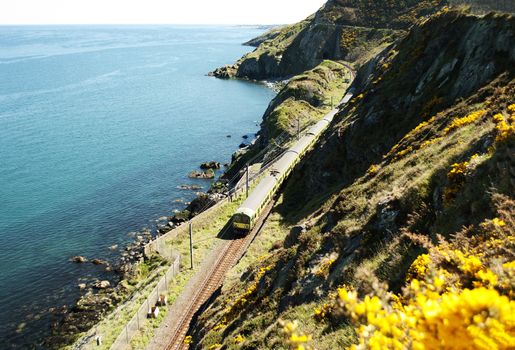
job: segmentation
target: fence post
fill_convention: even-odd
[[[189,225],[189,229],[190,247],[190,268],[193,269],[193,251],[192,234],[193,236],[192,222],[190,221]]]
[[[249,165],[247,162],[246,167],[246,197],[250,196],[249,195]]]

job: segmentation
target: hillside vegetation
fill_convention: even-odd
[[[360,63],[364,62],[374,54],[403,35],[410,26],[419,18],[433,13],[446,4],[446,0],[358,0],[330,0],[314,15],[299,23],[281,28],[278,34],[275,28],[270,40],[265,40],[252,52],[246,55],[233,65],[217,69],[212,74],[218,77],[225,78],[235,77],[256,80],[277,79],[294,75],[313,68],[326,59]]]
[[[282,193],[264,230],[226,280],[220,295],[200,318],[192,333],[194,347],[200,349],[369,349],[509,349],[515,342],[514,260],[515,192],[515,19],[510,15],[491,14],[482,17],[444,9],[430,17],[418,21],[403,39],[388,47],[361,67],[353,86],[356,92],[353,100],[340,111],[317,147],[298,167]],[[354,11],[343,10],[350,1],[330,1],[312,20],[343,24],[351,18],[354,22],[379,27],[393,17],[390,28],[403,28],[408,11],[397,11],[397,1],[387,1],[387,10],[378,14],[366,7],[375,1],[356,1]],[[290,93],[277,96],[279,101],[288,101]]]

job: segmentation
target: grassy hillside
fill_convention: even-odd
[[[325,60],[316,67],[296,76],[288,81],[275,98],[271,102],[264,114],[259,135],[259,142],[245,152],[238,152],[233,157],[233,161],[225,176],[230,179],[234,176],[234,172],[242,168],[250,159],[254,162],[260,162],[267,157],[272,157],[276,153],[262,152],[265,147],[269,145],[283,142],[287,144],[288,140],[321,118],[332,109],[332,105],[340,101],[345,91],[349,87],[351,80],[351,72],[343,63]]]
[[[294,75],[313,68],[326,59],[360,63],[364,62],[374,54],[403,35],[408,28],[419,18],[435,12],[441,7],[447,4],[447,0],[392,0],[388,1],[372,0],[351,1],[347,0],[330,0],[314,15],[299,23],[274,30],[270,35],[271,39],[263,41],[253,52],[246,55],[235,64],[217,69],[211,74],[225,79],[233,77],[257,80],[275,79]]]
[[[416,24],[404,39],[376,56],[360,69],[355,83],[356,97],[337,116],[324,137],[324,141],[298,168],[283,192],[263,233],[251,247],[248,255],[235,267],[214,304],[203,314],[193,332],[195,348],[216,349],[340,349],[359,343],[362,348],[402,348],[402,340],[423,348],[509,348],[515,339],[515,327],[512,316],[515,311],[514,293],[515,161],[515,18],[507,15],[491,15],[480,17],[445,10]],[[371,14],[369,20],[380,25],[381,19]]]

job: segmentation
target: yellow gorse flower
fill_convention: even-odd
[[[500,227],[504,227],[506,225],[504,221],[498,218],[494,218],[492,221],[492,223],[496,226]]]
[[[415,259],[408,271],[406,287],[400,295],[393,295],[385,290],[380,290],[360,298],[356,292],[347,288],[338,288],[333,307],[329,307],[327,312],[335,311],[334,316],[344,313],[355,323],[359,342],[349,348],[354,350],[373,349],[450,349],[455,350],[482,349],[512,349],[515,342],[515,305],[513,288],[515,277],[515,260],[506,261],[506,257],[493,255],[506,253],[510,259],[510,248],[515,244],[513,221],[504,217],[485,221],[477,226],[481,231],[470,238],[468,244],[464,245],[458,241],[449,243],[443,242]],[[465,171],[466,166],[454,166],[456,174]],[[499,265],[499,260],[505,262]]]
[[[464,117],[458,118],[453,119],[449,126],[444,129],[444,134],[446,135],[455,130],[463,126],[474,123],[476,121],[487,113],[487,111],[483,109],[483,110],[476,111],[471,113]]]
[[[233,340],[235,344],[239,344],[244,342],[245,340],[245,338],[240,334],[238,334]]]

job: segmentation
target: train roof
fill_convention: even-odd
[[[254,216],[256,212],[253,210],[252,209],[241,206],[240,206],[235,213],[238,214],[243,214],[249,216],[247,217],[252,217]]]
[[[319,134],[326,128],[329,123],[329,121],[328,121],[324,119],[321,120],[311,127],[309,128],[308,133],[308,134],[317,135]]]
[[[290,166],[298,157],[298,153],[294,152],[293,152],[289,150],[272,166],[272,171],[276,171],[280,174],[282,174],[287,171]]]
[[[264,197],[273,190],[273,188],[277,182],[276,178],[270,175],[263,178],[250,194],[248,198],[244,201],[240,208],[247,208],[258,212],[259,207],[263,201]]]
[[[341,101],[340,105],[341,104],[344,104],[348,103],[353,96],[353,89],[349,89],[349,92],[345,95]]]
[[[315,136],[311,134],[306,134],[296,142],[294,146],[289,149],[289,151],[295,152],[299,154],[305,150],[308,147]]]

